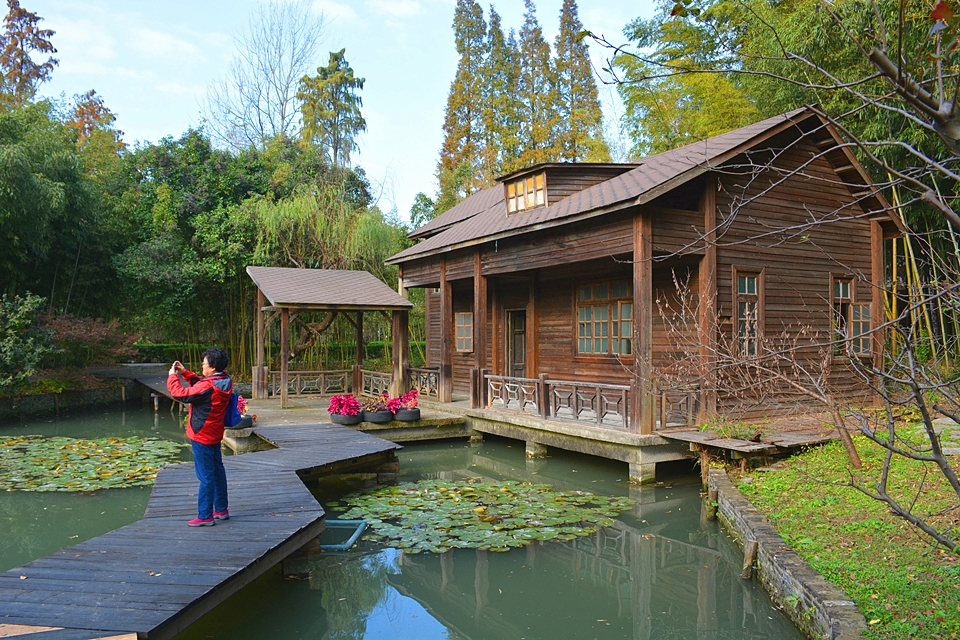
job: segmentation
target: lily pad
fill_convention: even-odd
[[[122,488],[152,484],[160,467],[179,461],[179,454],[184,444],[152,438],[108,438],[89,440],[31,435],[11,438],[0,438],[0,490],[47,491],[91,491],[106,488]]]
[[[430,480],[384,487],[372,492],[347,496],[341,502],[351,508],[342,516],[346,519],[365,519],[371,527],[367,536],[389,546],[404,549],[412,553],[423,551],[441,553],[452,548],[475,548],[497,551],[523,546],[535,540],[569,540],[594,533],[598,527],[612,524],[611,518],[634,504],[629,498],[598,495],[582,491],[559,492],[546,484],[488,481],[469,479],[464,481]]]

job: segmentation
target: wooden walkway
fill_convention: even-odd
[[[325,424],[262,428],[257,432],[280,448],[224,458],[228,479],[231,518],[212,527],[188,528],[185,521],[196,516],[197,481],[192,463],[167,466],[160,471],[142,520],[0,574],[0,637],[24,637],[30,640],[66,640],[170,638],[264,572],[323,532],[324,511],[304,484],[300,477],[370,468],[395,461],[400,446],[348,428]]]

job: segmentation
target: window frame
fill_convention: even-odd
[[[536,173],[528,174],[504,183],[504,196],[508,215],[519,213],[537,208],[548,206],[547,183],[546,170]]]
[[[575,357],[579,359],[597,358],[601,359],[612,358],[627,360],[633,360],[633,335],[636,312],[633,297],[633,284],[631,279],[614,278],[575,284],[573,289],[574,323],[574,338],[573,345]],[[606,351],[582,351],[581,347],[585,340],[595,345],[596,340],[606,340]],[[605,308],[605,317],[600,320],[595,319],[592,311],[589,318],[584,318],[581,309]],[[603,298],[595,298],[596,287],[607,286],[607,296]],[[605,327],[605,334],[599,337],[594,335],[593,329],[601,324]],[[581,299],[581,291],[588,287],[592,293],[590,299]],[[581,327],[588,324],[591,328],[590,335],[583,335]],[[615,295],[615,285],[623,285],[623,295]],[[625,308],[629,308],[629,317],[624,319]],[[628,352],[621,352],[625,344]],[[624,331],[625,323],[628,328]]]
[[[873,329],[872,302],[860,302],[857,295],[858,279],[855,275],[831,273],[829,281],[830,338],[833,345],[832,356],[852,356],[864,359],[873,358]],[[837,296],[837,286],[845,283],[848,287],[848,296]],[[837,318],[842,318],[843,328],[842,333],[838,329]],[[859,319],[854,319],[857,310],[859,314]],[[853,334],[858,327],[861,332]]]
[[[734,265],[731,270],[732,318],[732,342],[737,357],[750,358],[758,357],[760,348],[765,332],[765,296],[764,275],[765,269],[751,269]],[[751,337],[754,344],[754,353],[744,353],[744,344],[740,335],[741,327],[740,302],[753,302],[755,306],[753,322],[755,334]],[[745,293],[741,294],[739,290],[739,277],[755,278],[756,293],[752,294]],[[749,335],[746,339],[750,339]]]
[[[474,338],[473,311],[454,312],[454,337],[455,351],[458,353],[472,353],[474,350]],[[461,320],[469,320],[469,322],[461,323]],[[469,329],[469,335],[465,335],[467,329]],[[464,330],[463,335],[460,329]]]

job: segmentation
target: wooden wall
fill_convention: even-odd
[[[733,268],[762,274],[764,302],[764,334],[770,339],[786,331],[795,335],[802,329],[809,333],[798,353],[798,363],[815,370],[819,369],[821,349],[816,344],[830,342],[832,309],[830,303],[831,274],[856,281],[856,302],[865,303],[872,301],[870,223],[850,217],[863,212],[856,206],[842,210],[854,200],[824,158],[809,161],[818,150],[811,144],[801,142],[796,148],[785,150],[777,162],[783,169],[804,168],[792,176],[783,171],[754,175],[745,169],[739,176],[727,171],[719,174],[720,190],[717,195],[718,223],[724,230],[718,239],[717,268],[719,319],[723,333],[729,336],[733,325]],[[765,399],[763,407],[751,407],[728,394],[720,396],[719,411],[747,411],[745,415],[762,416],[790,410],[797,404],[808,405],[813,401],[788,391],[780,391],[777,398]],[[840,397],[852,397],[864,392],[862,382],[850,369],[845,356],[834,356],[829,383]]]

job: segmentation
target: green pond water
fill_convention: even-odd
[[[177,640],[282,638],[287,639],[557,639],[799,639],[803,637],[772,603],[755,581],[740,581],[741,553],[715,522],[702,518],[698,479],[687,468],[660,474],[661,486],[637,489],[625,484],[627,465],[553,450],[547,460],[525,461],[523,443],[494,439],[475,446],[459,441],[407,445],[400,453],[401,480],[481,478],[549,483],[559,490],[582,490],[634,498],[636,506],[616,518],[615,525],[574,541],[536,543],[504,553],[457,549],[443,554],[409,554],[364,541],[347,553],[326,553],[297,567],[310,578],[284,581],[280,565],[273,568],[177,636]],[[149,487],[81,493],[0,492],[0,569],[5,570],[139,519],[149,496]],[[0,426],[0,436],[35,434],[80,437],[151,435],[186,442],[175,417],[140,408],[123,412],[117,410]],[[310,487],[324,504],[365,486],[337,478]]]

